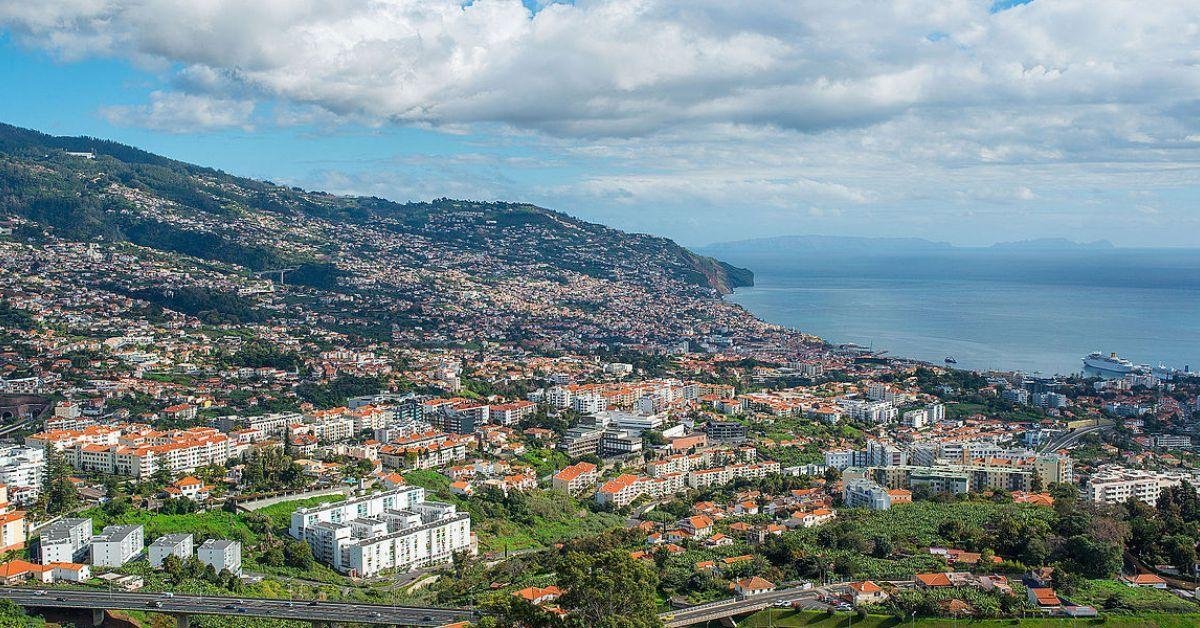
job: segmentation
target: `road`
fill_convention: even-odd
[[[168,597],[160,593],[113,592],[65,589],[47,589],[39,596],[39,590],[30,588],[0,588],[0,596],[22,606],[41,608],[139,610],[184,615],[225,615],[322,622],[345,622],[382,625],[439,626],[476,618],[472,610],[423,607],[407,607],[320,601],[314,602],[252,598],[176,595]]]
[[[813,588],[806,590],[798,588],[776,590],[742,599],[731,599],[678,609],[659,615],[667,628],[678,628],[752,612],[770,607],[779,602],[798,602],[802,605],[815,605],[824,591],[821,589]]]
[[[1113,424],[1103,424],[1080,428],[1074,431],[1058,435],[1041,448],[1043,452],[1050,452],[1073,446],[1086,435],[1113,428]]]

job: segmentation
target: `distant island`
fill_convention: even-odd
[[[1040,238],[996,243],[989,246],[966,246],[914,237],[868,237],[813,235],[788,235],[714,243],[695,249],[708,255],[736,255],[740,254],[771,255],[783,253],[840,253],[857,255],[918,253],[955,250],[1012,250],[1035,251],[1097,250],[1109,250],[1117,248],[1113,243],[1107,240],[1080,242],[1064,238]]]

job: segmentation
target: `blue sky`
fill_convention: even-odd
[[[575,3],[433,0],[262,2],[151,0],[45,4],[0,0],[0,82],[12,90],[0,103],[0,120],[57,134],[90,134],[238,174],[311,188],[408,200],[443,196],[530,201],[624,229],[667,235],[689,245],[781,234],[912,236],[970,244],[1039,237],[1106,238],[1123,245],[1200,246],[1200,78],[1193,34],[1200,22],[1197,3],[1171,0],[1144,6],[1076,0],[827,3],[766,0],[745,6],[712,0],[591,0]]]

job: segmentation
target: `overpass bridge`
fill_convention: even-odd
[[[797,588],[783,589],[738,599],[730,599],[694,606],[686,607],[660,614],[660,618],[667,628],[680,628],[712,621],[726,620],[736,616],[751,613],[771,607],[778,603],[817,603],[825,590],[813,588],[805,589]]]
[[[92,610],[94,625],[98,625],[104,620],[104,610],[139,610],[173,615],[179,628],[189,628],[192,615],[205,615],[266,618],[281,620],[308,621],[317,626],[331,626],[340,622],[360,624],[415,627],[436,627],[463,621],[475,621],[479,616],[474,610],[430,607],[411,607],[317,601],[297,601],[257,598],[238,598],[218,596],[198,596],[178,594],[123,592],[75,589],[0,588],[0,596],[26,608]]]

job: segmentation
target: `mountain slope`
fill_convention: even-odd
[[[0,214],[31,221],[23,236],[71,242],[111,243],[108,254],[142,256],[139,250],[169,252],[182,271],[203,265],[239,286],[286,268],[279,295],[254,297],[260,305],[375,337],[444,342],[490,339],[566,345],[660,342],[695,337],[714,329],[759,324],[744,311],[719,299],[721,294],[752,281],[750,272],[689,251],[664,238],[622,232],[528,204],[441,200],[402,204],[371,197],[345,197],[275,185],[169,159],[115,143],[89,138],[60,138],[0,124]],[[117,272],[102,289],[150,300],[156,294],[170,302],[175,292]],[[95,151],[95,159],[65,152]]]

